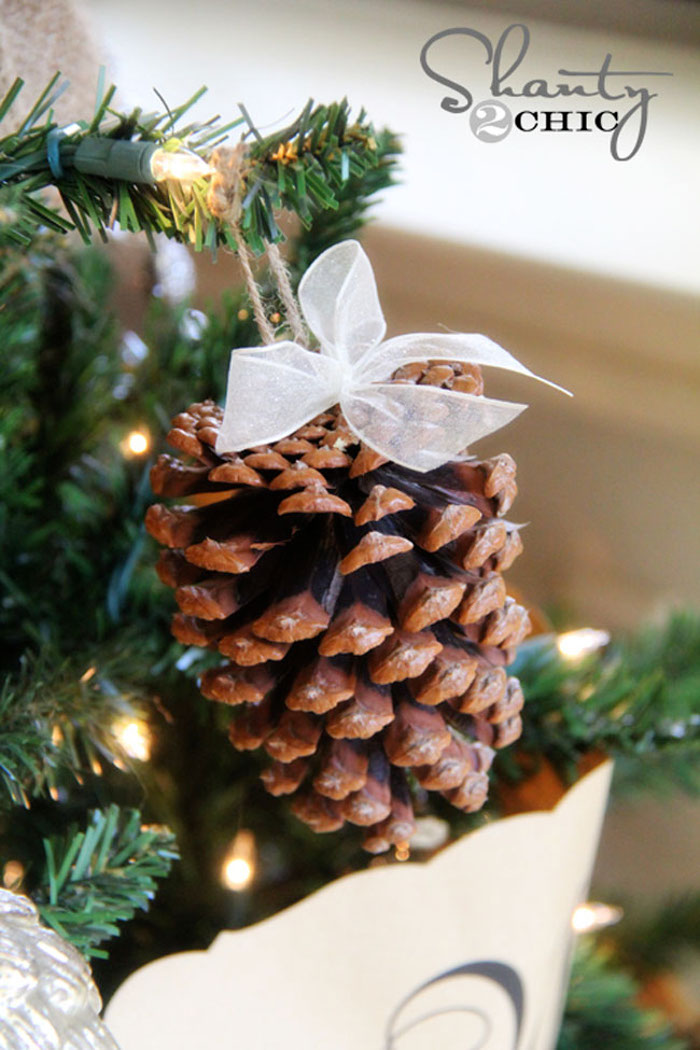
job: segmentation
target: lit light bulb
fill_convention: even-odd
[[[13,859],[6,862],[3,868],[2,877],[2,882],[5,888],[16,891],[20,888],[25,874],[25,868],[23,864],[20,860]]]
[[[147,435],[141,431],[132,431],[127,438],[129,450],[135,455],[142,455],[149,449],[149,440]]]
[[[224,859],[221,870],[221,880],[224,886],[234,891],[239,892],[248,888],[254,879],[256,867],[256,850],[254,834],[249,829],[241,829],[236,835],[230,848]]]
[[[150,731],[147,725],[144,721],[132,719],[118,723],[114,727],[114,734],[125,752],[130,758],[144,762],[150,759],[152,739]]]
[[[172,180],[182,182],[190,182],[212,173],[214,169],[205,161],[195,153],[186,150],[172,151],[157,148],[152,155],[150,161],[151,173],[156,181]]]
[[[448,841],[450,834],[450,826],[445,820],[432,816],[418,817],[415,822],[415,829],[410,840],[410,845],[414,850],[425,851],[433,851],[444,845]]]
[[[103,178],[123,180],[130,183],[151,183],[167,180],[189,183],[214,171],[209,164],[192,151],[179,149],[168,150],[151,142],[117,139],[99,135],[86,135],[72,154],[62,158],[78,171]]]
[[[580,660],[608,644],[611,636],[606,631],[589,628],[583,628],[560,634],[557,638],[557,647],[561,656],[565,659],[573,662]]]
[[[232,857],[225,863],[223,875],[225,883],[228,887],[234,890],[241,890],[248,886],[252,880],[253,874],[253,869],[249,862],[240,857]]]
[[[145,454],[150,450],[151,444],[150,435],[146,428],[142,427],[130,432],[120,444],[121,453],[128,458],[136,456],[141,456]]]
[[[598,902],[588,902],[578,906],[573,913],[571,922],[574,933],[586,933],[601,929],[619,922],[623,916],[623,910],[618,907]]]

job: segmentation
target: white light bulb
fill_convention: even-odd
[[[141,432],[135,431],[129,435],[128,442],[130,451],[137,455],[143,454],[147,451],[149,444],[147,436]]]
[[[150,450],[151,444],[150,434],[144,427],[131,431],[123,440],[120,444],[120,448],[123,455],[128,458],[133,457],[143,456]]]
[[[608,644],[611,636],[606,631],[589,628],[583,628],[561,634],[557,638],[557,647],[562,657],[567,660],[574,661],[580,660]]]
[[[151,754],[151,732],[144,721],[130,720],[116,725],[114,729],[115,735],[128,756],[142,762],[148,761]]]
[[[221,882],[229,889],[238,892],[247,888],[254,879],[256,866],[256,845],[253,833],[247,829],[241,829],[236,835],[230,848],[224,859],[221,870]]]
[[[572,916],[571,924],[575,933],[585,933],[601,929],[619,922],[623,916],[623,910],[618,907],[597,902],[588,902],[577,907]]]
[[[191,182],[213,172],[213,168],[209,164],[196,154],[190,151],[167,151],[163,149],[157,149],[153,154],[150,162],[153,178],[157,181],[171,180],[181,182]]]
[[[415,822],[415,829],[410,841],[411,848],[415,850],[426,851],[436,850],[448,841],[450,834],[450,825],[445,821],[434,816],[418,817]]]
[[[252,880],[253,871],[249,862],[240,857],[233,857],[225,863],[223,871],[223,876],[225,884],[231,889],[236,890],[241,890],[248,886]]]

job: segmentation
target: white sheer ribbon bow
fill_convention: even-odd
[[[306,322],[320,342],[320,352],[313,352],[291,341],[282,341],[263,347],[239,349],[232,351],[224,417],[215,450],[220,454],[271,443],[285,437],[338,402],[350,428],[363,442],[392,461],[419,472],[426,472],[462,455],[469,444],[509,423],[527,406],[430,386],[388,381],[401,365],[430,360],[456,361],[493,366],[523,374],[560,389],[530,371],[499,345],[481,334],[409,334],[382,341],[386,327],[379,301],[371,263],[358,242],[349,239],[326,250],[308,269],[299,285],[299,300]]]

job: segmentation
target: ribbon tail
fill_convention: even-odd
[[[339,366],[332,359],[309,351],[292,342],[285,341],[266,347],[233,350],[231,354],[223,422],[216,443],[216,453],[222,454],[268,444],[287,436],[338,401],[341,382]]]
[[[495,367],[525,375],[570,396],[571,392],[531,371],[500,345],[482,334],[452,333],[412,333],[390,339],[366,353],[356,367],[363,383],[386,380],[401,366],[409,363],[433,360],[448,360]]]
[[[501,401],[425,385],[386,383],[362,387],[342,396],[341,407],[350,427],[359,438],[373,449],[400,465],[419,472],[433,470],[451,460],[462,458],[470,444],[506,425],[525,409],[527,405]]]

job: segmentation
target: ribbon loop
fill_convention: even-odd
[[[329,358],[309,351],[290,341],[283,341],[267,347],[235,350],[231,354],[224,419],[216,442],[216,452],[220,454],[270,443],[285,437],[339,400],[342,383],[342,373],[336,362]]]
[[[379,301],[374,275],[369,259],[357,241],[348,240],[335,245],[322,254],[308,269],[299,285],[299,298],[303,313],[311,330],[318,337],[323,352],[336,357],[353,367],[365,353],[380,344],[387,329]]]

